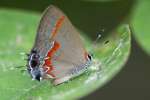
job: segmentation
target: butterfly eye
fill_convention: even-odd
[[[37,66],[38,65],[38,61],[36,60],[32,60],[31,63],[31,67],[33,68]]]

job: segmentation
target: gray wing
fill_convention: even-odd
[[[53,42],[57,42],[60,44],[60,48],[55,53],[52,57],[52,64],[54,68],[51,72],[55,77],[57,81],[56,84],[60,83],[66,80],[63,80],[59,81],[59,79],[63,79],[64,77],[69,76],[69,77],[67,80],[69,79],[81,73],[86,69],[88,62],[86,58],[87,51],[85,49],[81,40],[79,33],[71,23],[67,16],[59,9],[58,8],[54,6],[51,6],[45,11],[40,23],[37,33],[37,35],[34,47],[32,48],[36,48],[39,51],[40,55],[46,56],[48,51],[53,47]],[[55,34],[54,38],[53,36],[53,31],[56,27],[57,21],[63,16],[64,16],[64,20],[63,20],[62,24]]]
[[[54,39],[54,41],[56,41],[60,44],[60,48],[55,54],[52,58],[54,59],[52,61],[54,69],[52,72],[57,78],[64,77],[68,75],[76,75],[84,70],[85,70],[86,66],[84,66],[88,63],[86,57],[85,57],[87,53],[81,40],[81,38],[78,31],[77,30],[72,24],[66,15],[64,15],[64,13],[57,8],[53,9],[53,11],[58,13],[56,15],[60,18],[61,16],[65,16],[64,20],[59,30]]]
[[[50,37],[53,29],[54,28],[57,21],[59,17],[56,11],[55,12],[55,7],[52,5],[48,7],[44,12],[42,17],[38,28],[36,37],[34,47],[33,45],[33,49],[36,49],[39,53],[41,55],[45,56],[47,52],[51,47],[52,45],[52,41],[50,41]]]

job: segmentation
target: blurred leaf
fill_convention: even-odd
[[[150,12],[149,14],[150,6],[150,1],[148,0],[139,0],[139,1],[135,7],[133,17],[132,23],[133,31],[134,35],[136,39],[143,48],[144,50],[150,54],[150,44],[149,46],[150,40],[150,27],[149,29],[150,23]]]
[[[129,15],[131,10],[134,3],[134,0],[125,1],[125,0],[87,0],[60,0],[62,1],[57,0],[53,0],[52,4],[56,5],[57,6],[63,10],[71,20],[74,25],[79,29],[85,32],[90,38],[94,40],[97,36],[97,32],[98,34],[101,30],[105,30],[103,33],[103,35],[107,36],[110,32],[121,24]],[[106,1],[108,2],[103,2]]]
[[[30,51],[34,41],[37,26],[40,18],[38,14],[27,12],[20,11],[4,10],[1,9],[0,12],[0,70],[0,96],[2,100],[12,100],[10,99],[19,100],[21,99],[26,100],[49,100],[53,99],[55,100],[59,99],[63,100],[77,98],[84,96],[98,88],[102,86],[111,79],[115,75],[116,75],[123,66],[127,59],[130,51],[130,33],[128,25],[122,25],[119,29],[105,39],[101,40],[95,49],[91,48],[91,40],[87,39],[89,38],[86,34],[82,34],[84,37],[84,42],[87,48],[88,49],[92,49],[92,53],[94,54],[94,60],[92,66],[82,75],[66,83],[62,84],[58,86],[54,86],[47,80],[41,82],[33,81],[31,79],[27,72],[21,73],[21,69],[26,69],[26,67],[19,69],[15,68],[20,65],[24,65],[27,63],[21,58],[24,57],[18,54]],[[105,44],[108,39],[109,43]]]

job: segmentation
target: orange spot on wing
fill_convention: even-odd
[[[88,58],[88,54],[89,53],[85,52],[84,56],[87,61]]]
[[[52,32],[52,36],[49,38],[54,38],[56,35],[58,31],[62,25],[63,22],[65,18],[65,16],[61,16],[63,17],[60,17],[57,21],[55,26]]]

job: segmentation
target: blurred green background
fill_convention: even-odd
[[[85,100],[94,98],[98,100],[100,99],[107,100],[113,99],[114,100],[142,100],[140,99],[149,100],[150,98],[150,94],[149,96],[150,90],[150,66],[150,58],[148,54],[142,49],[141,48],[135,39],[133,35],[132,36],[132,48],[130,57],[128,61],[122,71],[112,80],[103,87],[95,92],[83,98]],[[75,16],[79,14],[70,13],[66,10],[68,6],[66,6],[63,8],[65,12],[71,15],[73,15],[74,14],[74,18],[71,19],[76,26],[80,26],[77,28],[82,29],[88,33],[96,33],[101,30],[101,28],[105,27],[109,28],[105,31],[104,35],[110,31],[111,31],[116,27],[120,25],[120,22],[126,20],[126,22],[129,22],[130,18],[130,14],[134,10],[132,10],[135,6],[133,7],[134,3],[136,6],[136,2],[135,0],[127,1],[123,1],[123,0],[117,3],[116,3],[109,1],[105,2],[99,6],[99,5],[95,7],[99,7],[102,12],[102,16],[104,16],[113,19],[108,20],[107,22],[100,18],[101,23],[100,30],[97,30],[98,25],[99,26],[96,20],[91,22],[91,21],[86,19],[85,17],[81,19],[82,20],[84,19],[85,22],[82,26],[78,25],[82,23],[75,23],[82,17],[80,16]],[[37,12],[41,12],[48,6],[50,2],[54,2],[50,0],[1,0],[0,3],[0,8],[21,9],[26,11]],[[79,2],[80,6],[75,3],[75,1],[69,0],[67,5],[73,6],[79,6],[78,9],[87,9],[82,6],[82,2]],[[92,38],[96,38],[96,34],[89,34]],[[63,0],[60,0],[61,2],[57,2],[55,3],[61,7],[61,3]],[[92,15],[98,13],[94,12],[93,11]],[[92,27],[89,29],[85,28],[87,27]],[[92,23],[89,25],[93,25],[91,26],[87,26],[90,24],[87,23]],[[87,13],[85,11],[88,17],[88,10]],[[94,4],[91,1],[90,4]],[[97,23],[97,24],[92,24],[93,23]],[[74,11],[77,9],[73,9]],[[92,19],[96,19],[98,18],[94,18]],[[113,10],[112,8],[113,5]],[[125,17],[127,18],[122,18]]]

